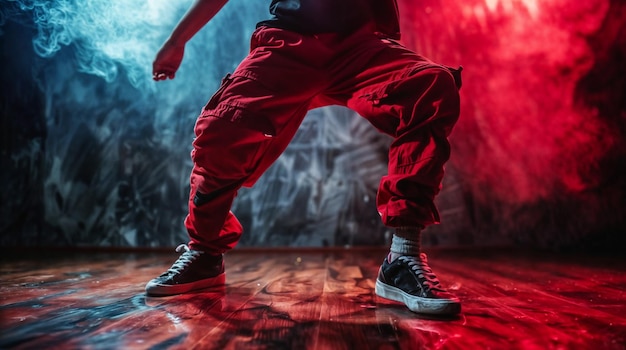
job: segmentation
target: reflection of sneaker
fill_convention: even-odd
[[[211,255],[206,252],[201,251],[191,250],[185,245],[181,245],[175,249],[178,252],[184,251],[171,268],[158,277],[148,282],[145,288],[148,295],[155,296],[165,296],[185,293],[191,291],[210,287],[223,285],[225,281],[224,267],[222,255]]]
[[[381,297],[404,303],[411,311],[419,313],[441,315],[449,315],[458,314],[461,309],[460,299],[443,289],[437,278],[428,265],[426,255],[422,254],[418,257],[402,256],[390,263],[386,258],[380,268],[375,288],[376,294]]]

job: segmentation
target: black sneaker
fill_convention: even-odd
[[[461,309],[460,299],[443,289],[437,278],[428,265],[426,255],[422,253],[419,257],[401,256],[390,263],[387,257],[380,268],[375,287],[377,296],[404,303],[412,312],[437,315],[451,315],[458,314]]]
[[[176,252],[184,251],[171,268],[158,277],[148,282],[145,288],[147,294],[151,296],[165,296],[179,294],[210,287],[223,285],[225,282],[223,255],[211,255],[207,252],[192,250],[185,245],[181,245],[176,248]]]

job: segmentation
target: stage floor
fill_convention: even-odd
[[[144,253],[63,252],[48,255],[36,254],[14,258],[5,253],[2,259],[0,288],[1,348],[34,349],[362,349],[626,349],[626,258],[580,257],[549,254],[539,255],[497,250],[481,251],[432,251],[429,255],[431,265],[444,285],[455,292],[464,302],[461,316],[447,319],[420,316],[409,311],[399,304],[376,297],[373,291],[378,266],[385,254],[384,250],[270,251],[234,251],[226,256],[227,284],[224,288],[165,298],[146,297],[143,289],[146,282],[167,269],[178,254]]]

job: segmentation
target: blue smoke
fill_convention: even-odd
[[[190,6],[191,0],[175,1],[159,0],[143,1],[121,0],[112,1],[44,0],[8,0],[0,15],[2,22],[22,16],[32,16],[32,23],[37,27],[37,35],[33,39],[33,46],[35,53],[44,58],[51,58],[64,47],[72,46],[75,51],[74,60],[78,71],[97,76],[108,82],[114,82],[118,77],[121,67],[131,84],[140,89],[153,88],[154,84],[150,80],[151,63],[156,52],[182,14]],[[203,30],[193,42],[187,53],[186,66],[204,67],[203,63],[198,66],[198,45],[210,56],[210,51],[220,49],[214,46],[217,36],[239,39],[231,46],[242,48],[239,32],[244,37],[248,37],[256,22],[265,16],[267,4],[238,4],[234,1],[208,25],[214,30]],[[238,21],[231,23],[236,10]]]
[[[153,57],[193,0],[174,1],[160,0],[89,0],[7,0],[0,6],[0,25],[9,21],[19,22],[26,26],[34,26],[35,32],[32,43],[34,53],[41,58],[41,63],[33,68],[33,76],[46,96],[46,117],[49,121],[68,118],[92,123],[89,111],[118,110],[124,115],[124,128],[142,130],[150,122],[158,132],[157,138],[164,142],[172,141],[180,130],[189,131],[188,122],[196,117],[200,108],[215,90],[223,76],[234,69],[247,52],[250,35],[258,21],[267,17],[267,4],[232,1],[202,30],[187,45],[184,59],[175,81],[153,82],[151,73]],[[101,130],[120,128],[119,120],[107,118],[101,124],[92,126]],[[52,115],[65,107],[71,111],[71,115]]]
[[[20,10],[31,13],[33,22],[37,29],[37,34],[33,41],[34,52],[44,58],[51,58],[64,47],[72,45],[76,48],[75,61],[78,71],[98,76],[112,83],[118,76],[118,64],[124,67],[132,84],[138,87],[145,85],[151,57],[158,43],[163,37],[167,26],[171,26],[185,2],[152,1],[143,3],[128,1],[77,1],[67,0],[37,1],[9,0],[17,4]]]

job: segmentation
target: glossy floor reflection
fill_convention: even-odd
[[[0,286],[1,348],[30,349],[54,348],[73,349],[464,349],[626,349],[626,258],[582,258],[559,256],[540,256],[507,252],[435,251],[430,254],[431,264],[444,284],[463,299],[463,314],[450,320],[425,317],[410,312],[401,305],[375,297],[373,288],[378,266],[385,252],[363,250],[306,252],[289,250],[280,252],[232,252],[227,255],[227,283],[225,287],[191,294],[162,298],[145,297],[143,290],[145,283],[168,267],[175,258],[174,254],[69,253],[17,258],[3,257]]]

